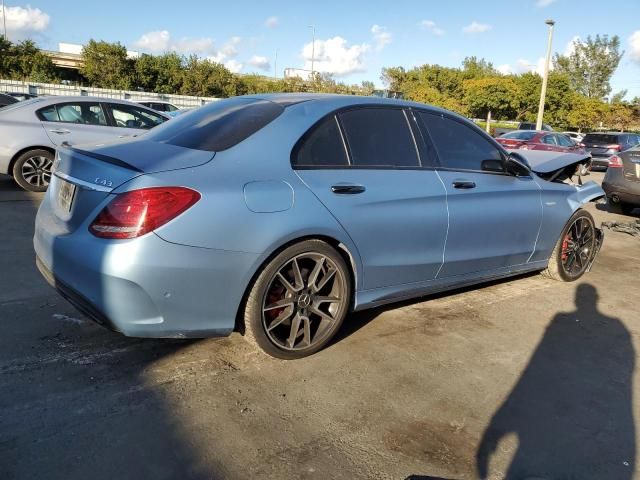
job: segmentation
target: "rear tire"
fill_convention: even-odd
[[[13,166],[12,172],[14,180],[19,186],[25,190],[33,192],[42,192],[46,191],[50,181],[52,167],[54,159],[54,154],[49,151],[41,149],[34,149],[26,152],[18,157]]]
[[[614,203],[610,202],[610,212],[629,216],[637,206],[631,204],[620,202]]]
[[[244,335],[246,340],[255,345],[271,356],[282,359],[298,359],[316,353],[329,343],[339,329],[349,309],[352,290],[350,272],[342,256],[331,246],[320,240],[307,240],[288,247],[266,264],[251,287],[246,302],[244,312]]]
[[[578,280],[585,272],[595,253],[596,239],[595,221],[589,212],[579,208],[571,217],[564,228],[560,237],[550,257],[548,267],[543,271],[544,275],[559,281],[570,282]],[[581,231],[584,237],[575,238],[577,228]],[[583,239],[587,241],[583,244],[581,243]]]

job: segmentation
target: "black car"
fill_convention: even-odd
[[[636,208],[640,207],[640,147],[636,147],[619,154],[609,157],[608,169],[603,181],[602,186],[607,196],[608,201],[614,208],[624,214],[630,214]]]
[[[18,100],[12,96],[5,94],[0,93],[0,108],[18,102]]]
[[[605,169],[609,166],[608,158],[615,155],[630,149],[640,144],[640,134],[615,132],[608,132],[604,133],[588,133],[582,140],[586,150],[592,155],[592,169],[596,169],[600,168]]]
[[[518,127],[518,130],[537,130],[537,126],[536,123],[530,122],[521,122]],[[552,127],[547,124],[543,123],[542,122],[541,130],[544,131],[554,131]]]

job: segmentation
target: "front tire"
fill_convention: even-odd
[[[25,152],[15,161],[12,171],[14,180],[19,186],[25,190],[33,192],[45,192],[50,182],[51,175],[51,171],[54,159],[54,154],[49,151],[41,149],[36,149]]]
[[[315,353],[327,345],[339,329],[349,309],[352,290],[350,272],[342,256],[331,246],[321,240],[308,240],[288,247],[272,259],[262,270],[253,284],[247,298],[244,313],[244,337],[271,356],[282,359],[298,359]]]
[[[578,280],[586,271],[596,252],[596,231],[594,219],[587,211],[580,209],[573,214],[567,223],[551,255],[547,269],[543,272],[546,276],[559,281],[570,282]]]

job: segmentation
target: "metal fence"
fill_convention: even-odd
[[[17,92],[41,95],[65,95],[90,96],[119,99],[124,99],[133,101],[152,100],[161,100],[170,102],[179,107],[187,108],[200,106],[210,102],[219,100],[218,98],[154,93],[150,92],[106,89],[73,85],[26,82],[21,81],[0,79],[0,92]]]

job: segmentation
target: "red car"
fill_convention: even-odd
[[[537,150],[554,151],[566,153],[576,153],[581,154],[586,152],[583,144],[577,143],[568,136],[564,134],[545,131],[518,130],[506,133],[495,139],[507,149],[520,149]]]

